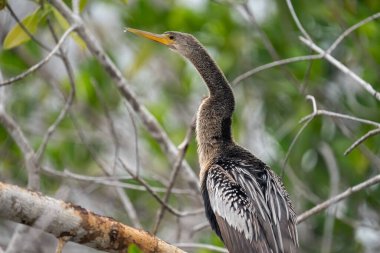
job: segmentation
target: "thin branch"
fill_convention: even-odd
[[[377,175],[361,183],[349,188],[345,191],[321,203],[307,211],[306,211],[297,217],[297,224],[298,224],[304,221],[314,215],[324,210],[332,205],[337,203],[344,199],[349,197],[350,196],[354,193],[358,192],[367,188],[373,185],[380,183],[380,174]]]
[[[142,228],[141,222],[136,210],[132,202],[126,192],[120,187],[116,187],[115,189],[124,208],[127,213],[128,216],[130,221],[133,225],[134,227],[138,228]]]
[[[171,194],[174,184],[175,181],[180,170],[181,166],[182,163],[186,153],[194,131],[194,127],[192,124],[188,130],[186,134],[185,138],[181,144],[179,146],[179,151],[178,158],[174,165],[174,167],[170,176],[169,184],[163,200],[166,203],[168,203],[169,198]],[[164,215],[165,210],[165,206],[161,206],[161,207],[157,215],[156,223],[155,224],[152,231],[153,234],[156,234],[159,226]]]
[[[327,53],[325,54],[331,54],[331,53],[338,45],[342,40],[355,30],[364,25],[376,19],[380,18],[380,12],[374,14],[355,24],[350,27],[343,32],[332,44],[325,52]]]
[[[237,77],[232,81],[232,85],[235,85],[253,75],[263,70],[278,66],[295,62],[313,60],[320,59],[324,57],[323,53],[315,55],[311,55],[299,56],[291,58],[280,60],[263,65],[246,72],[242,74]],[[325,52],[325,54],[329,54],[341,43],[343,39],[356,29],[371,21],[372,21],[380,17],[380,12],[373,15],[352,26],[343,32],[333,43]],[[293,7],[290,2],[291,11],[292,15],[295,15]],[[308,38],[308,35],[304,34],[304,36]],[[299,22],[297,17],[296,20]],[[301,25],[301,29],[303,29],[302,27]]]
[[[202,223],[201,223],[194,226],[193,227],[191,230],[190,235],[192,238],[194,235],[194,234],[202,230],[207,228],[211,228],[210,225],[211,224],[207,221]]]
[[[176,216],[187,216],[196,215],[201,213],[205,210],[203,208],[198,210],[186,212],[182,212],[178,210],[175,209],[164,202],[152,189],[145,180],[139,177],[136,177],[133,173],[119,157],[119,161],[123,168],[138,182],[145,187],[148,192],[162,205],[171,213]]]
[[[333,117],[350,120],[366,124],[376,126],[374,127],[380,128],[380,123],[373,121],[365,119],[360,118],[353,116],[348,115],[339,113],[329,111],[317,109],[314,97],[310,95],[307,97],[313,101],[313,112],[307,116],[306,116],[300,120],[300,123],[302,123],[309,120],[310,118],[314,118],[316,116],[323,115]]]
[[[96,214],[84,208],[49,197],[44,196],[40,193],[25,190],[16,186],[5,184],[0,182],[0,203],[2,203],[0,211],[0,216],[4,218],[30,226],[41,229],[59,238],[64,237],[71,241],[97,249],[109,252],[125,252],[131,244],[136,244],[143,252],[179,253],[183,251],[144,231],[127,226],[108,217]]]
[[[138,132],[137,124],[136,124],[134,115],[131,111],[129,106],[126,102],[126,107],[129,117],[131,120],[132,125],[134,134],[135,152],[136,173],[136,176],[139,177],[140,175],[140,166],[139,151]]]
[[[86,44],[91,53],[96,57],[99,62],[110,76],[112,78],[120,93],[128,102],[134,111],[139,117],[145,127],[160,146],[163,151],[167,156],[172,164],[175,162],[179,152],[175,146],[171,141],[156,119],[138,99],[134,93],[128,88],[127,82],[120,71],[105,53],[94,36],[84,24],[82,19],[77,15],[76,15],[66,6],[64,2],[57,0],[50,0],[49,2],[65,17],[70,24],[79,26],[78,31],[77,32]],[[185,178],[193,189],[199,192],[199,185],[198,178],[185,160],[182,165],[187,176]]]
[[[290,58],[280,60],[268,63],[255,68],[244,73],[236,77],[231,83],[232,85],[236,85],[242,81],[261,71],[269,69],[274,67],[288,64],[296,62],[304,61],[315,60],[323,58],[323,56],[319,54],[315,54],[317,55],[310,55],[298,56]]]
[[[24,159],[27,170],[28,178],[28,189],[35,190],[39,190],[40,186],[39,166],[37,164],[35,160],[35,154],[29,142],[22,131],[19,125],[15,122],[13,118],[7,114],[3,106],[0,106],[0,122],[12,137],[15,142],[21,151]]]
[[[94,89],[100,103],[103,109],[105,117],[106,117],[109,129],[115,149],[114,151],[114,155],[111,172],[112,175],[115,174],[117,162],[117,158],[119,157],[120,147],[119,139],[118,136],[114,122],[112,119],[111,113],[106,102],[102,92],[100,91],[98,83],[95,79],[90,82]]]
[[[36,160],[39,164],[45,151],[47,146],[48,142],[58,126],[66,116],[69,110],[73,103],[75,97],[76,91],[74,72],[66,54],[60,46],[59,50],[62,61],[64,65],[69,78],[70,88],[70,92],[68,97],[63,107],[58,116],[51,126],[47,130],[44,136],[39,148],[36,153]],[[55,42],[59,44],[58,38],[49,20],[48,21],[48,25]]]
[[[331,198],[339,193],[339,186],[340,180],[339,169],[335,158],[332,150],[330,146],[323,142],[318,149],[322,156],[325,162],[329,175],[330,182],[329,187],[330,189],[329,198]],[[332,241],[333,237],[333,231],[337,207],[333,206],[328,210],[330,214],[325,220],[323,236],[321,249],[321,253],[329,253],[331,250]]]
[[[70,34],[72,32],[76,29],[77,29],[77,26],[73,25],[75,26],[72,26],[64,33],[59,41],[55,47],[49,53],[45,58],[36,64],[34,65],[24,72],[16,76],[4,81],[0,82],[0,87],[2,86],[9,85],[17,81],[21,80],[25,78],[30,74],[34,72],[40,68],[52,58],[60,48],[66,39]]]
[[[146,187],[138,185],[129,183],[124,183],[117,180],[123,180],[134,179],[130,176],[117,176],[103,177],[97,176],[99,177],[86,176],[74,173],[66,169],[63,172],[54,170],[43,165],[42,170],[45,174],[55,177],[68,178],[74,179],[80,181],[89,182],[102,185],[114,187],[118,187],[133,190],[142,191],[146,191]],[[174,188],[172,191],[174,194],[187,195],[194,195],[194,191],[187,190]],[[162,193],[166,192],[166,188],[160,187],[150,187],[153,191],[157,193]]]
[[[112,119],[111,114],[103,95],[98,86],[96,80],[93,80],[90,82],[95,91],[99,101],[103,109],[111,135],[113,143],[115,147],[114,155],[111,172],[108,171],[104,172],[108,175],[114,175],[116,170],[117,160],[119,156],[120,146],[119,139],[117,136],[117,132],[114,123]],[[142,228],[140,220],[138,216],[135,208],[127,193],[123,189],[123,187],[116,187],[115,190],[121,202],[129,217],[130,222],[132,222],[133,226],[137,228]],[[145,188],[141,187],[142,188],[145,192]]]
[[[255,30],[259,33],[260,36],[259,36],[261,40],[272,59],[276,61],[280,59],[279,55],[274,46],[266,34],[257,22],[255,18],[254,14],[249,7],[248,3],[247,2],[241,5],[243,10],[248,17],[249,21],[253,26]],[[291,72],[284,66],[282,64],[280,69],[289,81],[289,82],[294,84],[298,84],[299,82],[292,72],[291,74]]]
[[[307,46],[315,51],[320,54],[322,54],[325,59],[335,66],[344,73],[351,77],[353,79],[368,92],[378,100],[380,101],[380,93],[377,91],[373,89],[372,85],[364,80],[343,64],[318,46],[312,41],[304,38],[305,37],[300,37],[301,42],[302,42]]]
[[[242,74],[237,77],[232,81],[232,85],[236,85],[240,82],[257,73],[263,70],[269,69],[273,67],[279,66],[295,62],[304,61],[315,60],[323,58],[324,54],[321,53],[316,55],[311,55],[299,56],[286,59],[280,60],[263,65],[246,72]],[[331,45],[325,52],[325,54],[329,54],[342,42],[345,37],[346,37],[352,32],[365,24],[369,23],[369,22],[374,20],[380,18],[380,13],[377,13],[367,18],[352,26],[343,32]],[[295,15],[294,9],[290,1],[290,8],[293,18],[296,17],[297,23],[299,23],[298,19]],[[309,37],[305,32],[304,36],[307,38]],[[300,29],[303,29],[302,25]],[[289,7],[289,2],[288,5]]]
[[[307,120],[301,122],[301,123],[304,122],[304,123],[297,133],[295,137],[293,139],[289,147],[285,156],[283,164],[281,170],[281,178],[283,178],[286,166],[291,152],[296,142],[302,133],[313,119],[315,117],[317,109],[315,100],[313,96],[309,95],[307,95],[306,98],[307,100],[311,100],[313,108],[313,112]]]
[[[344,153],[345,157],[347,155],[354,149],[359,145],[369,138],[376,135],[380,133],[380,128],[376,128],[378,129],[374,129],[368,132],[364,135],[361,137],[350,146]]]
[[[321,198],[314,193],[310,188],[307,182],[304,181],[300,178],[298,176],[294,171],[291,166],[287,165],[287,175],[291,181],[295,192],[298,194],[296,195],[302,196],[311,203],[316,204],[321,201]]]
[[[288,149],[286,154],[282,165],[280,177],[283,178],[285,171],[286,166],[291,152],[292,151],[295,144],[299,138],[302,133],[306,128],[312,120],[313,118],[311,117],[305,122],[304,123],[297,133],[295,137],[293,139]]]
[[[304,28],[299,20],[297,15],[292,4],[291,0],[286,0],[287,5],[289,9],[291,15],[298,28],[303,35],[310,41],[312,41],[311,37],[309,35]]]

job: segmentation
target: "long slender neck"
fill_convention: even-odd
[[[206,84],[209,90],[210,98],[214,97],[219,99],[234,106],[234,99],[232,91],[230,86],[225,76],[211,57],[207,52],[201,45],[197,45],[192,52],[187,58],[191,61],[198,71],[202,77]]]
[[[198,151],[201,167],[206,167],[206,163],[210,162],[214,158],[221,152],[223,147],[227,144],[233,143],[231,133],[231,118],[234,108],[234,98],[231,87],[224,75],[211,57],[202,46],[199,45],[199,47],[194,49],[191,55],[187,57],[194,65],[204,80],[209,90],[209,96],[204,100],[199,108],[197,116],[197,124],[196,128],[197,132]]]

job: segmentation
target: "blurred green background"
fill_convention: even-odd
[[[202,98],[207,94],[207,90],[193,67],[179,56],[162,46],[123,32],[126,26],[158,33],[174,30],[193,34],[204,44],[231,82],[246,71],[280,59],[315,54],[299,40],[300,33],[292,17],[285,1],[263,0],[240,1],[164,0],[65,1],[69,7],[78,11],[99,42],[121,71],[140,100],[156,118],[176,145],[181,143]],[[297,139],[284,166],[286,154],[302,125],[298,122],[313,111],[306,95],[314,95],[318,108],[379,122],[380,118],[379,102],[347,75],[323,59],[293,63],[267,69],[233,85],[237,103],[233,123],[233,130],[236,141],[250,150],[280,174],[284,168],[284,180],[298,215],[334,195],[379,173],[380,169],[380,136],[372,136],[346,156],[342,154],[356,140],[374,127],[366,124],[324,116],[315,117]],[[125,177],[129,174],[116,161],[122,159],[151,185],[165,190],[173,167],[154,139],[141,123],[103,68],[89,52],[78,37],[71,36],[64,46],[74,72],[76,95],[70,111],[56,129],[42,157],[41,166],[50,170],[99,177],[112,176]],[[300,252],[380,252],[380,187],[376,185],[351,196],[329,209],[308,219],[298,226]],[[9,86],[0,87],[0,103],[19,125],[36,152],[47,130],[59,115],[71,90],[70,81],[66,70],[59,57],[54,57],[42,69]],[[114,187],[88,180],[77,180],[70,174],[53,175],[45,170],[41,175],[41,191],[46,194],[59,197],[133,226],[140,223],[143,229],[151,231],[160,205],[145,191],[127,188],[123,190],[136,212],[139,222],[131,219]],[[349,27],[380,11],[380,0],[311,1],[293,1],[294,8],[302,24],[317,45],[326,49]],[[375,20],[353,31],[331,54],[379,91],[380,89],[380,22]],[[20,31],[15,30],[16,23],[7,7],[0,11],[0,36],[2,43],[0,54],[0,68],[4,80],[21,73],[46,56],[47,51]],[[50,28],[60,37],[67,28],[66,22],[47,1],[21,1],[9,1],[10,7],[37,39],[52,48],[55,44]],[[175,217],[167,211],[156,235],[171,243],[203,243],[223,247],[222,243],[210,229],[202,212],[195,216]],[[0,180],[26,187],[27,175],[22,154],[7,130],[0,124]],[[169,199],[169,204],[179,210],[188,211],[202,209],[199,194],[186,183],[186,174],[181,172],[174,186],[176,191]],[[0,219],[0,247],[6,249],[16,224]],[[196,143],[192,140],[185,158],[198,175]],[[37,239],[43,241],[29,252],[51,252],[54,240],[41,236]],[[63,252],[95,252],[70,243]],[[184,248],[190,252],[206,253],[215,251],[203,248]],[[140,185],[135,180],[127,178],[119,181],[132,185]]]

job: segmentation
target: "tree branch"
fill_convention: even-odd
[[[195,126],[193,124],[188,130],[186,134],[185,138],[181,144],[179,146],[179,151],[180,149],[179,155],[170,176],[169,186],[168,184],[167,189],[163,200],[167,205],[170,196],[172,192],[175,180],[176,180],[180,167],[183,161],[193,134],[195,130]],[[165,206],[161,204],[161,207],[157,215],[157,218],[154,226],[152,231],[154,235],[155,233],[156,235],[159,226],[164,215],[165,210]]]
[[[344,155],[347,155],[354,149],[363,142],[369,138],[380,133],[380,126],[379,128],[368,131],[368,132],[353,143],[344,153]]]
[[[4,127],[12,138],[21,151],[24,158],[28,176],[28,189],[35,190],[40,190],[40,178],[39,174],[40,170],[39,166],[36,162],[35,157],[35,153],[26,137],[25,136],[20,127],[14,120],[12,117],[7,114],[3,105],[0,105],[0,122]]]
[[[0,216],[26,225],[41,229],[59,238],[64,237],[70,241],[82,244],[92,248],[109,252],[118,252],[125,251],[130,245],[135,244],[144,252],[180,253],[185,252],[180,249],[156,237],[151,235],[147,232],[130,227],[116,221],[111,218],[99,215],[89,211],[81,207],[45,196],[40,193],[26,190],[13,185],[5,184],[0,182],[0,203],[2,203],[0,211]]]
[[[380,174],[377,175],[361,183],[349,188],[345,191],[321,203],[307,211],[306,211],[297,217],[297,224],[298,224],[309,218],[314,215],[322,211],[332,205],[337,203],[346,198],[347,198],[353,194],[369,187],[376,184],[380,183]]]
[[[370,16],[359,22],[353,25],[344,31],[334,42],[326,51],[327,54],[330,54],[338,45],[342,40],[355,30],[364,25],[376,19],[380,18],[380,12]]]
[[[380,101],[380,93],[377,91],[373,89],[372,85],[364,80],[356,74],[346,66],[322,49],[318,46],[312,41],[304,38],[305,37],[300,37],[301,42],[302,42],[307,46],[315,51],[320,54],[323,54],[323,58],[324,58],[344,73],[351,77],[353,79],[368,92],[378,100]]]

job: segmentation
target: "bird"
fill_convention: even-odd
[[[298,248],[298,238],[296,224],[296,215],[289,196],[279,176],[262,161],[246,149],[238,145],[233,139],[231,131],[232,117],[235,105],[235,99],[231,86],[223,73],[202,44],[191,34],[173,31],[157,34],[132,28],[126,28],[127,31],[167,46],[191,62],[202,78],[208,89],[208,96],[202,100],[197,112],[195,125],[198,157],[200,168],[200,185],[204,203],[206,216],[212,228],[222,241],[230,253],[287,253],[296,252]]]

